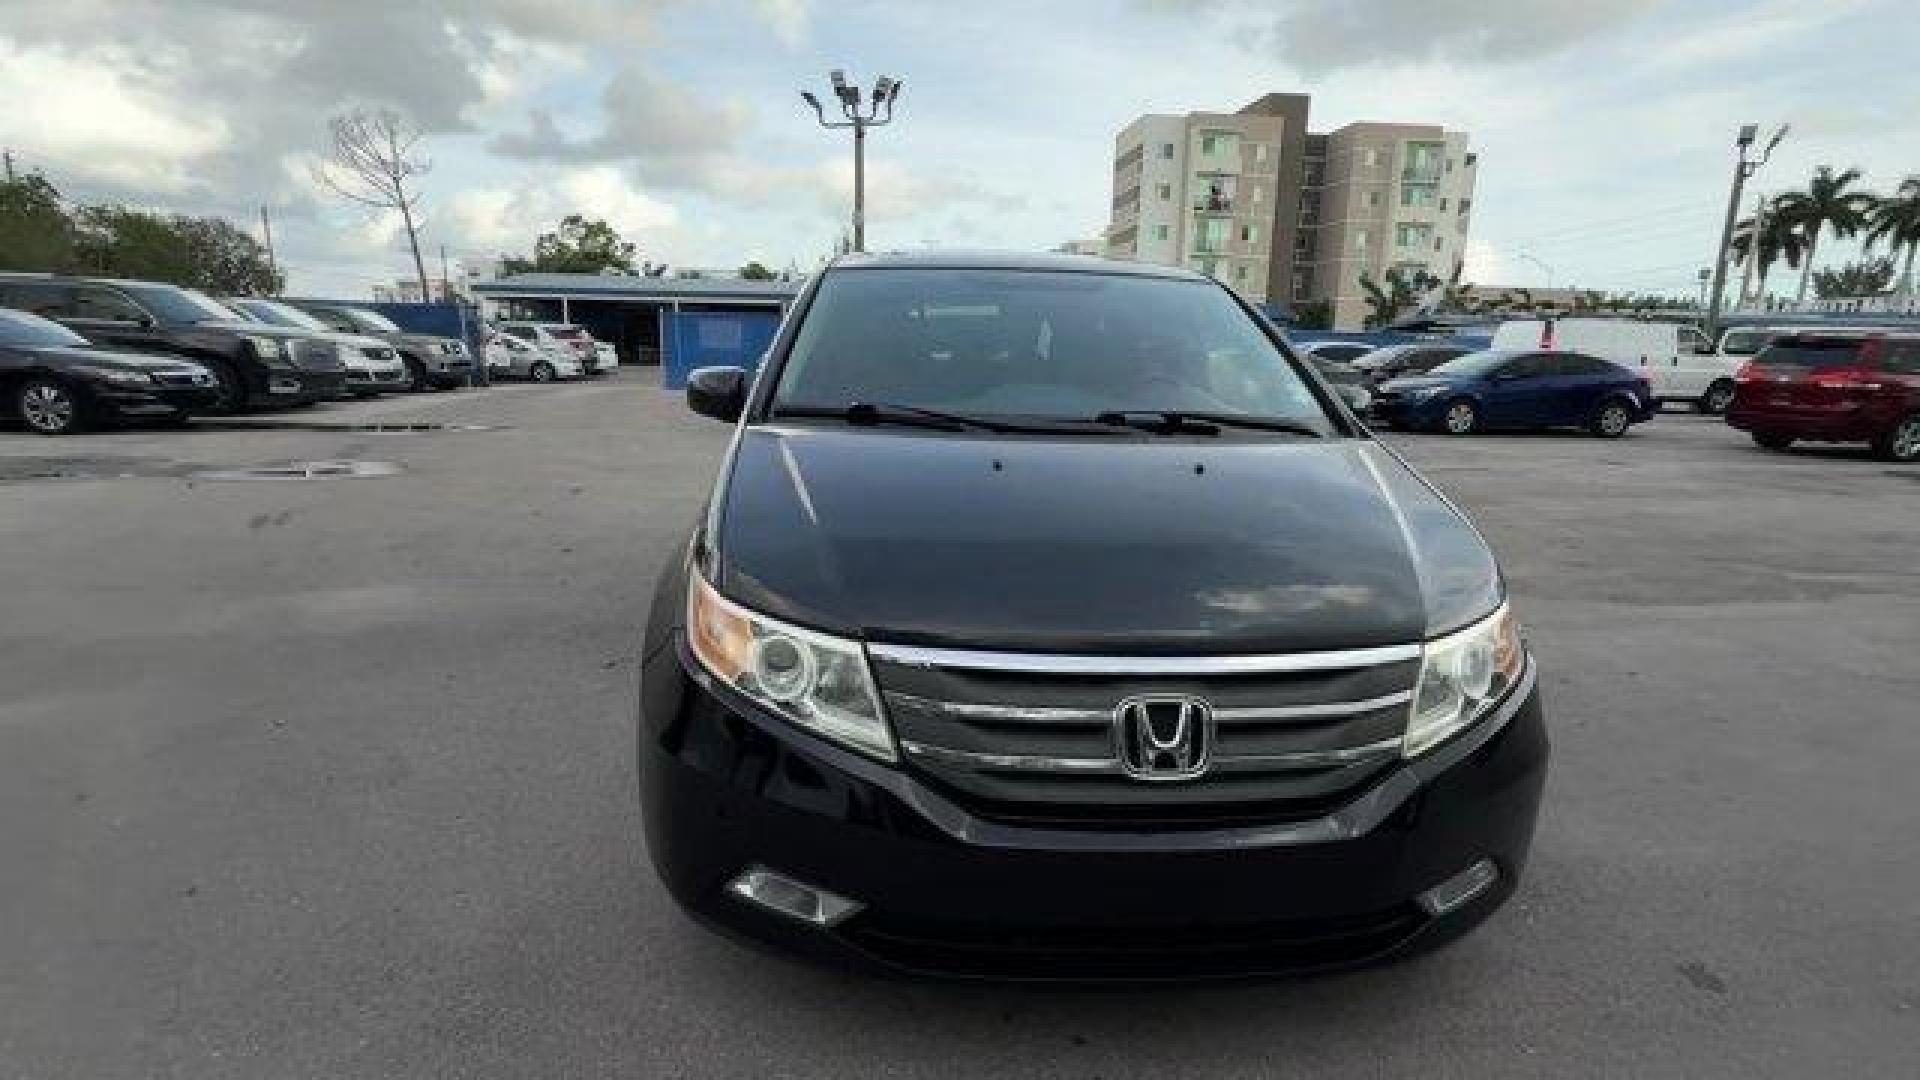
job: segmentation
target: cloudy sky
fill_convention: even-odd
[[[252,219],[268,204],[295,291],[356,296],[407,271],[404,242],[391,220],[367,217],[315,185],[309,164],[324,144],[328,113],[363,103],[401,109],[425,131],[434,167],[425,182],[426,244],[462,261],[527,250],[537,232],[570,211],[608,218],[653,259],[729,271],[747,259],[811,267],[831,247],[845,220],[851,170],[845,135],[818,130],[796,94],[833,67],[906,79],[898,120],[869,143],[869,247],[952,245],[1041,248],[1094,235],[1106,224],[1112,134],[1138,113],[1234,108],[1272,89],[1311,92],[1317,131],[1360,119],[1433,122],[1470,131],[1482,163],[1467,277],[1485,285],[1552,283],[1615,290],[1686,292],[1713,249],[1738,122],[1792,123],[1792,135],[1754,183],[1764,191],[1801,183],[1817,162],[1861,166],[1877,188],[1920,169],[1920,37],[1907,0],[1817,0],[1669,3],[1652,0],[970,0],[966,4],[787,0],[0,0],[0,143],[74,197]]]

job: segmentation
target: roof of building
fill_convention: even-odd
[[[472,292],[489,297],[543,296],[600,297],[620,299],[695,302],[783,302],[797,293],[801,283],[730,278],[684,278],[562,273],[524,273],[472,284]]]

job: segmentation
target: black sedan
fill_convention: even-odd
[[[145,418],[172,423],[185,422],[194,412],[214,405],[219,391],[209,370],[181,358],[100,349],[58,323],[25,312],[0,309],[0,398],[14,406],[29,429],[45,435],[64,435],[114,418]]]

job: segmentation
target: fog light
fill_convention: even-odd
[[[730,882],[727,887],[730,892],[761,907],[822,927],[829,927],[837,924],[860,910],[862,904],[825,890],[816,888],[761,867],[752,867]]]
[[[1419,905],[1431,916],[1442,916],[1464,905],[1487,890],[1498,878],[1497,868],[1489,859],[1483,859],[1417,897]]]

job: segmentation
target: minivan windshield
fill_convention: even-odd
[[[773,395],[774,414],[844,409],[853,404],[900,406],[973,416],[1086,420],[1114,412],[1155,411],[1209,413],[1276,418],[1332,434],[1335,425],[1291,363],[1221,286],[1206,281],[1101,273],[986,269],[854,268],[829,271],[808,309]]]

